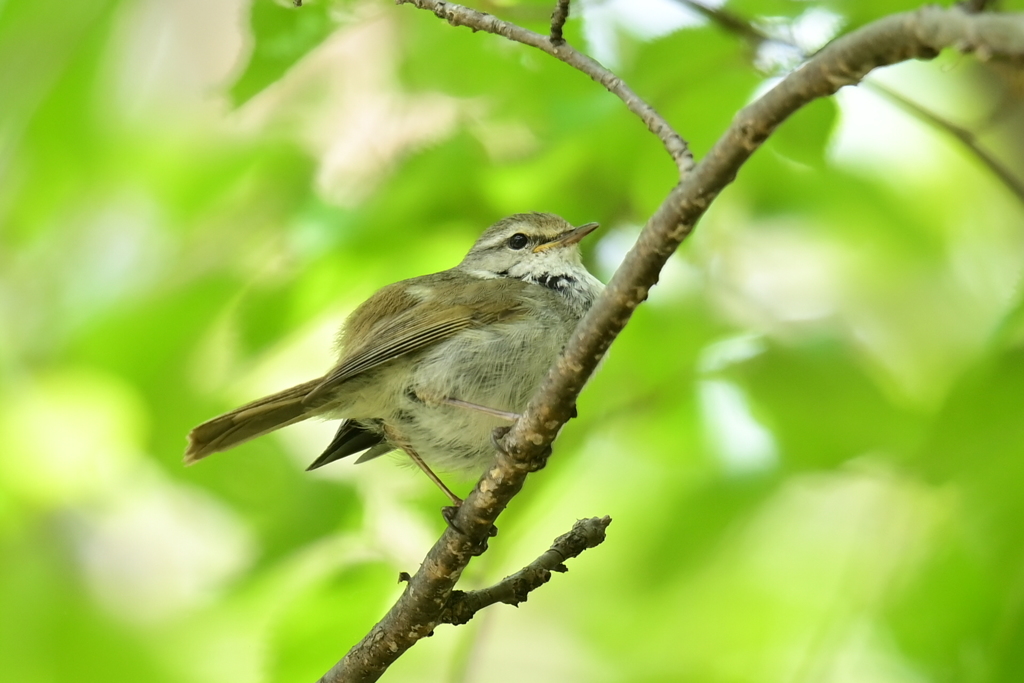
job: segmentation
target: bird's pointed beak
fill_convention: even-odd
[[[595,222],[591,222],[580,226],[563,234],[556,239],[536,246],[533,250],[534,253],[542,252],[551,248],[569,246],[579,243],[582,239],[599,227],[599,223]]]

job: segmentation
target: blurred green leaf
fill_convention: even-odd
[[[829,141],[837,120],[838,110],[834,100],[830,98],[818,99],[803,107],[787,120],[772,134],[766,147],[798,162],[819,167],[825,162]]]
[[[737,367],[734,372],[741,384],[750,394],[757,409],[779,442],[782,461],[795,469],[834,467],[853,457],[874,452],[883,452],[892,456],[905,457],[921,438],[925,424],[920,417],[892,403],[843,347],[823,339],[800,349],[777,346]]]
[[[283,76],[287,70],[324,41],[337,26],[333,17],[337,7],[342,4],[342,0],[314,0],[306,2],[299,8],[283,0],[253,0],[250,9],[250,24],[253,37],[253,46],[244,70],[230,89],[230,94],[236,106],[245,102]]]
[[[290,603],[274,629],[270,644],[276,653],[271,665],[271,680],[315,680],[331,667],[340,659],[338,642],[356,642],[371,629],[380,617],[382,606],[379,596],[395,591],[395,573],[389,565],[367,565],[338,574],[320,585],[311,586],[309,590]],[[338,629],[339,614],[345,614],[344,629]],[[326,632],[332,634],[330,638],[323,637]]]

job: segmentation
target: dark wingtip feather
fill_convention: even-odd
[[[385,440],[382,435],[367,429],[357,423],[343,420],[331,442],[320,456],[305,469],[310,472],[334,461],[379,445]]]
[[[316,470],[332,461],[333,460],[326,459],[323,454],[312,463],[305,469],[306,472],[310,472]]]

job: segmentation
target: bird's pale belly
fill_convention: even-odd
[[[442,471],[479,470],[486,466],[494,454],[491,436],[495,428],[509,425],[509,421],[469,408],[442,403],[447,397],[496,410],[521,413],[544,377],[548,368],[563,347],[569,335],[564,326],[550,326],[542,323],[523,325],[521,321],[517,324],[489,326],[485,329],[468,330],[414,360],[411,381],[404,387],[393,387],[398,394],[389,415],[383,417],[383,422],[392,433],[389,438],[403,440],[431,466]]]

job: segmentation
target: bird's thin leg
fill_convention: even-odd
[[[451,491],[429,467],[422,459],[415,450],[408,446],[403,445],[402,450],[407,453],[413,461],[442,491],[450,500],[456,508],[462,505],[463,500]]]
[[[463,501],[449,489],[429,467],[415,450],[400,433],[391,426],[384,424],[383,430],[386,441],[393,446],[399,448],[407,454],[410,458],[452,502],[456,508],[461,505]]]
[[[443,507],[441,511],[445,522],[456,532],[465,535],[455,522],[456,515],[464,501],[450,490],[413,449],[403,445],[403,449],[420,468],[445,494],[451,501],[453,505]],[[477,555],[487,549],[486,539],[481,546],[473,552]],[[497,528],[492,526],[492,531],[488,534],[493,537],[497,532]]]
[[[384,431],[385,437],[390,444],[401,448],[410,458],[451,501],[453,505],[442,508],[442,515],[448,525],[456,532],[463,533],[454,522],[455,518],[462,504],[463,500],[451,491],[431,469],[414,449],[390,426],[384,425]]]
[[[442,399],[443,403],[454,406],[472,410],[513,422],[522,416],[518,413],[490,408],[488,407],[454,398],[448,398]]]

